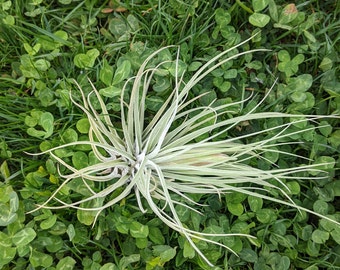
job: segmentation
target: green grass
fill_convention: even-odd
[[[339,119],[334,117],[319,118],[340,113],[339,80],[339,4],[334,1],[297,1],[294,6],[282,1],[190,1],[123,1],[119,5],[114,1],[55,1],[47,4],[41,1],[13,1],[1,1],[0,16],[0,176],[0,245],[7,251],[0,255],[0,268],[7,269],[59,269],[66,266],[76,269],[340,269],[339,225],[318,217],[324,216],[340,222],[339,139]],[[206,140],[210,146],[226,141],[236,143],[238,148],[258,146],[256,155],[251,158],[240,156],[240,165],[268,172],[281,172],[299,167],[302,171],[293,176],[269,179],[263,189],[258,189],[257,183],[242,183],[235,181],[228,193],[206,194],[204,179],[198,193],[191,194],[184,185],[174,186],[170,198],[162,181],[150,191],[160,188],[156,197],[144,192],[140,198],[134,192],[123,194],[130,182],[116,188],[104,199],[93,197],[95,201],[83,202],[82,207],[98,207],[102,213],[70,208],[34,210],[55,195],[68,206],[89,197],[115,183],[94,183],[83,180],[92,173],[64,182],[62,175],[97,166],[98,177],[108,177],[102,173],[108,167],[98,167],[98,157],[106,158],[109,153],[91,143],[91,133],[101,142],[109,140],[109,132],[101,140],[99,132],[115,130],[120,140],[127,140],[133,148],[131,129],[139,115],[139,126],[150,124],[148,134],[158,135],[149,145],[157,148],[159,138],[165,139],[169,149],[176,143],[199,145]],[[136,74],[143,63],[154,51],[169,45],[179,46],[178,61],[176,48],[163,49],[148,62],[146,70],[166,61],[150,79],[142,108],[137,103],[137,89],[125,82]],[[167,136],[156,132],[165,119],[158,112],[163,109],[171,109],[176,99],[173,90],[179,79],[191,86],[186,98],[191,101],[180,107],[183,118],[175,117]],[[221,65],[191,85],[190,80],[202,66],[214,57],[252,36],[260,30],[260,34],[225,56],[255,50]],[[191,166],[212,159],[207,151],[203,159],[201,148],[192,161],[184,154],[172,168],[165,163],[166,154],[156,161],[167,175],[174,174],[174,168],[181,169],[179,163],[190,162]],[[92,113],[102,111],[106,128],[88,129],[99,124],[91,118],[74,80],[78,83],[86,98],[93,89],[87,78],[93,82],[99,98],[89,98]],[[183,228],[179,229],[178,224],[193,231],[216,235],[210,239],[233,250],[192,238],[194,246]],[[255,112],[259,115],[300,115],[296,117],[257,118],[248,116]],[[28,155],[51,150],[64,144],[69,145],[49,155]],[[199,176],[191,170],[183,170],[187,179]],[[223,237],[231,233],[250,235],[257,237]],[[58,201],[52,199],[47,206],[59,207]],[[134,116],[126,109],[132,99],[130,109],[136,106]],[[111,201],[116,203],[104,210],[102,206]],[[289,207],[290,202],[306,212]],[[224,123],[236,123],[224,130]],[[164,217],[170,221],[166,227],[162,221]],[[215,150],[210,155],[222,158]],[[203,258],[216,265],[211,268]],[[270,147],[263,147],[262,142],[268,142]],[[281,134],[276,127],[284,128]],[[183,77],[175,77],[185,71]],[[304,121],[303,115],[312,121]],[[235,180],[241,181],[241,173]]]

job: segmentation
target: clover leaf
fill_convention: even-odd
[[[98,50],[96,49],[92,49],[88,51],[87,50],[86,54],[82,53],[78,54],[74,57],[74,63],[77,67],[82,68],[89,68],[93,67],[96,59],[99,55],[100,54]]]
[[[297,73],[299,68],[299,66],[304,60],[305,59],[303,54],[297,54],[292,60],[287,50],[280,50],[278,54],[278,57],[280,62],[278,65],[279,72],[280,71],[285,73],[287,77],[289,77]]]
[[[30,127],[27,129],[27,133],[31,136],[39,138],[47,138],[51,136],[53,132],[54,126],[53,128],[54,119],[53,115],[49,112],[44,112],[36,110],[32,110],[30,114],[31,115],[26,116],[25,120],[25,124]]]

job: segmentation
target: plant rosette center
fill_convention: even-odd
[[[300,143],[289,140],[300,134],[314,131],[318,126],[310,125],[302,129],[293,129],[309,121],[315,121],[324,116],[309,116],[272,112],[256,112],[270,92],[257,104],[245,112],[239,111],[239,116],[227,117],[228,113],[238,106],[244,107],[251,97],[237,102],[217,104],[213,101],[206,106],[194,107],[195,101],[205,95],[191,97],[190,92],[200,81],[213,71],[235,58],[256,52],[267,52],[265,49],[252,50],[231,54],[237,48],[248,42],[250,38],[212,58],[204,64],[185,83],[178,50],[176,60],[167,60],[152,66],[150,62],[163,51],[172,47],[161,48],[153,53],[143,62],[135,76],[127,80],[120,94],[120,122],[117,128],[100,93],[90,81],[92,92],[86,96],[77,82],[82,102],[77,101],[70,95],[71,102],[85,113],[89,125],[88,140],[76,140],[42,152],[48,153],[61,165],[66,168],[67,174],[59,174],[64,180],[48,200],[38,208],[50,208],[71,207],[83,211],[95,211],[91,223],[95,223],[101,212],[124,199],[134,190],[139,209],[145,213],[144,204],[165,224],[185,237],[188,244],[207,264],[212,265],[196,243],[202,241],[215,244],[235,252],[226,245],[214,240],[230,236],[253,237],[245,233],[217,232],[201,232],[187,227],[176,209],[182,207],[195,213],[200,213],[199,208],[204,206],[192,199],[191,194],[214,194],[218,196],[234,192],[262,200],[267,200],[311,213],[335,223],[339,223],[324,215],[295,204],[289,195],[290,189],[285,180],[324,179],[323,170],[335,164],[329,161],[279,169],[275,164],[280,154],[305,160],[303,156],[279,149],[289,144]],[[174,77],[173,88],[169,96],[151,118],[147,116],[147,95],[157,71],[171,67]],[[78,169],[57,154],[68,147],[83,146],[89,147],[97,161]],[[287,119],[279,124],[233,137],[218,138],[245,124],[269,119]],[[84,198],[74,202],[61,200],[58,195],[67,185],[71,185],[74,181],[84,189],[80,194],[87,194]],[[267,164],[267,169],[261,169],[249,162],[255,159]],[[241,142],[261,135],[262,140],[252,140],[248,143]],[[61,206],[49,205],[54,198]],[[239,203],[234,203],[235,207],[229,209],[236,213]],[[129,90],[129,100],[125,99]],[[281,195],[272,196],[273,192]],[[94,98],[97,104],[93,105]]]

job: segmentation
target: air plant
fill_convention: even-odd
[[[76,101],[70,94],[72,102],[84,112],[90,124],[89,141],[78,141],[65,144],[42,152],[48,153],[60,164],[65,167],[68,174],[59,174],[64,181],[45,203],[36,209],[45,208],[56,209],[64,207],[96,211],[95,221],[103,210],[117,203],[134,191],[139,208],[143,212],[148,211],[141,201],[147,202],[147,208],[168,226],[183,235],[201,257],[210,265],[209,261],[196,245],[194,239],[202,240],[228,248],[224,245],[209,238],[215,236],[237,236],[253,237],[245,234],[208,234],[190,229],[181,222],[181,218],[176,211],[176,204],[197,212],[202,205],[192,199],[189,194],[214,194],[221,195],[230,192],[238,192],[268,200],[309,212],[328,219],[327,217],[295,204],[289,196],[289,189],[283,180],[292,179],[319,179],[320,165],[303,165],[296,167],[282,169],[274,166],[269,171],[250,166],[248,160],[253,158],[262,159],[268,163],[263,154],[271,152],[296,156],[296,154],[281,152],[277,147],[284,144],[293,135],[303,132],[309,132],[317,127],[313,126],[303,131],[289,131],[289,126],[307,120],[315,121],[321,116],[305,116],[274,112],[255,112],[266,97],[246,114],[233,117],[224,117],[237,104],[245,104],[246,100],[229,104],[202,106],[198,107],[192,106],[200,96],[188,98],[193,87],[208,74],[221,65],[233,59],[246,54],[268,50],[262,49],[244,51],[225,58],[222,57],[251,39],[247,40],[219,54],[200,67],[186,83],[178,71],[179,53],[173,62],[176,67],[173,91],[151,120],[146,115],[146,97],[154,75],[160,67],[169,61],[163,62],[155,67],[148,68],[149,61],[166,48],[155,51],[144,61],[135,77],[130,78],[122,89],[120,101],[121,112],[120,125],[116,127],[101,96],[92,83],[92,92],[86,96],[77,83],[83,102]],[[97,163],[78,169],[58,156],[56,150],[77,145],[89,145],[98,160]],[[224,134],[244,122],[272,118],[298,119],[277,126],[232,138],[218,139]],[[66,202],[57,197],[62,188],[76,179],[81,179],[92,195],[76,202]],[[269,133],[276,134],[266,139],[245,144],[240,142],[249,138]],[[84,203],[101,199],[101,206],[90,208],[85,207]],[[282,195],[282,199],[270,195],[269,189],[274,189]],[[95,108],[91,100],[94,96],[99,103],[100,111]],[[98,191],[90,184],[92,181],[103,188]],[[57,206],[48,204],[53,199],[61,204]],[[124,98],[130,85],[129,102]],[[116,197],[109,196],[118,189],[120,193]],[[197,139],[203,134],[210,134],[204,138]],[[310,172],[315,176],[307,176]]]

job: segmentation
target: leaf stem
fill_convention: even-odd
[[[255,12],[252,10],[239,0],[236,0],[236,2],[242,9],[251,14],[252,14]]]

